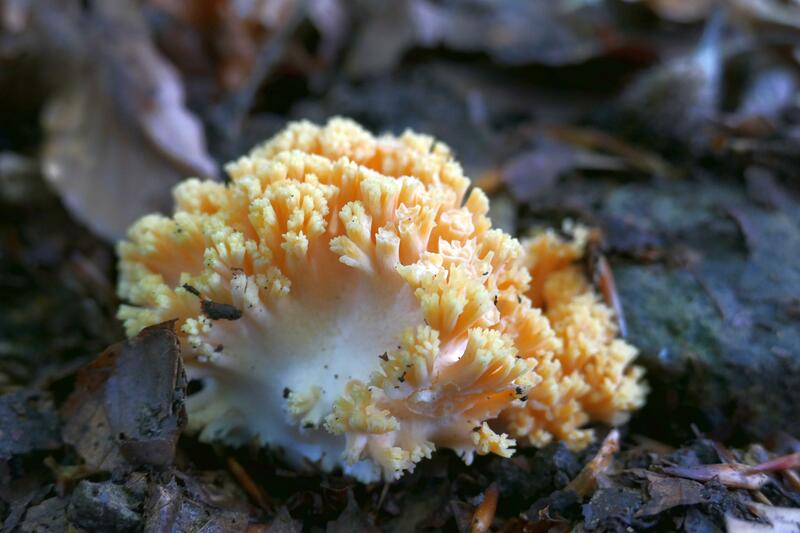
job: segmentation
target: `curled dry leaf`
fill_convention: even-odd
[[[210,177],[216,174],[215,164],[206,152],[204,133],[198,120],[185,108],[182,84],[176,72],[155,50],[136,10],[125,9],[126,1],[95,4],[97,8],[86,17],[69,19],[82,40],[77,47],[85,57],[77,58],[75,70],[67,74],[67,81],[46,106],[43,117],[46,139],[43,157],[44,174],[75,216],[98,234],[110,240],[121,237],[129,224],[144,213],[161,210],[169,205],[171,187],[187,174]]]

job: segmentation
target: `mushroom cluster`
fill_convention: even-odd
[[[632,412],[644,404],[647,388],[642,381],[644,369],[630,364],[637,355],[635,347],[618,337],[619,327],[612,309],[605,303],[587,277],[583,261],[589,235],[584,227],[567,225],[564,231],[572,237],[566,240],[552,230],[547,230],[523,242],[525,264],[532,277],[527,293],[535,307],[542,309],[558,339],[558,345],[553,358],[540,362],[536,371],[542,379],[541,384],[529,392],[529,400],[520,406],[518,402],[502,413],[503,424],[511,434],[536,446],[545,445],[555,438],[575,449],[581,449],[594,440],[594,431],[584,427],[590,420],[615,425],[623,424]]]
[[[174,216],[147,215],[134,224],[119,247],[119,295],[126,302],[118,312],[130,336],[150,325],[176,318],[188,375],[203,386],[187,400],[190,427],[204,439],[238,444],[254,439],[281,452],[296,466],[314,462],[326,471],[337,467],[365,482],[399,477],[438,448],[450,448],[469,463],[475,454],[511,455],[516,442],[502,430],[537,445],[558,437],[579,448],[592,437],[583,427],[590,419],[617,423],[642,402],[641,371],[628,365],[636,350],[616,337],[613,314],[599,299],[575,262],[583,250],[580,238],[565,242],[549,232],[524,245],[490,224],[486,195],[470,183],[446,146],[430,137],[411,133],[375,137],[350,120],[332,119],[324,127],[298,122],[227,167],[228,184],[190,179],[176,187]]]

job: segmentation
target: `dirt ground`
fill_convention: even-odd
[[[796,531],[800,526],[800,113],[800,5],[790,0],[201,0],[0,0],[0,515],[2,532],[21,531],[506,531]],[[638,347],[651,389],[646,406],[619,430],[597,426],[603,440],[576,454],[559,444],[519,451],[514,458],[482,457],[468,468],[451,452],[439,452],[397,483],[364,485],[337,474],[295,471],[266,449],[205,444],[184,433],[186,387],[177,340],[169,327],[154,327],[128,342],[117,319],[115,240],[143,213],[171,209],[170,189],[186,175],[224,179],[223,165],[296,118],[323,121],[334,114],[352,117],[374,132],[414,130],[434,135],[451,146],[475,184],[490,194],[493,223],[518,236],[574,219],[602,231],[601,252],[610,265],[628,341]]]

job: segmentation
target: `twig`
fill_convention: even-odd
[[[770,481],[770,477],[762,473],[748,473],[750,467],[742,464],[721,463],[717,464],[690,466],[671,466],[663,468],[663,472],[670,475],[703,482],[711,481],[716,478],[719,482],[728,487],[758,490]]]
[[[389,482],[385,483],[384,484],[376,509],[379,510],[381,509],[389,490],[390,484]]]
[[[747,473],[764,472],[775,472],[787,470],[800,467],[800,451],[763,462],[748,469]]]
[[[796,491],[800,492],[800,476],[792,470],[787,470],[782,472],[782,474],[786,480],[789,485]]]
[[[567,485],[567,489],[571,490],[583,498],[593,493],[597,486],[597,476],[608,470],[614,455],[620,450],[620,436],[618,430],[614,429],[606,436],[598,452],[573,480]]]
[[[274,502],[271,502],[269,497],[260,485],[258,485],[241,465],[232,457],[228,457],[227,460],[229,470],[239,484],[258,506],[264,510],[271,511],[274,507]]]
[[[471,524],[471,533],[484,533],[488,531],[494,519],[498,502],[499,492],[495,483],[492,483],[486,490],[484,494],[483,500],[476,509]]]

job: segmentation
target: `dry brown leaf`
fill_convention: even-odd
[[[199,122],[184,106],[182,84],[176,72],[155,50],[137,12],[129,9],[127,0],[97,3],[102,6],[86,18],[71,19],[83,41],[78,45],[85,55],[75,63],[80,65],[46,107],[43,117],[46,139],[43,156],[43,171],[50,183],[60,194],[73,215],[101,236],[111,240],[121,237],[130,223],[143,214],[169,208],[171,187],[187,175],[212,176],[216,174],[216,165],[206,152],[204,133]]]
[[[169,466],[172,462],[178,437],[186,422],[183,402],[186,384],[178,341],[173,330],[174,323],[168,322],[146,328],[136,337],[113,345],[78,373],[75,390],[62,409],[64,424],[62,434],[64,441],[72,445],[88,467],[97,471],[110,471],[130,465]]]
[[[675,477],[663,476],[646,470],[644,474],[648,482],[648,493],[650,498],[636,514],[638,516],[653,516],[678,506],[695,505],[704,502],[703,485],[696,481]]]

